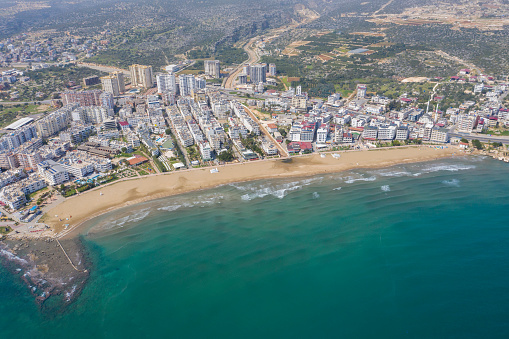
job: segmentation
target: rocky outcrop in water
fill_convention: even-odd
[[[37,239],[24,238],[20,239],[1,239],[0,244],[0,261],[9,271],[18,276],[27,286],[38,304],[45,310],[60,311],[73,302],[79,295],[89,277],[88,263],[85,257],[81,241],[77,239],[60,240],[60,244],[54,238],[43,238]]]

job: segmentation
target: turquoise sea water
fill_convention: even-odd
[[[90,222],[84,239],[93,261],[94,271],[80,298],[62,315],[41,314],[20,279],[0,270],[0,338],[371,338],[509,338],[509,164],[479,157],[453,159],[374,170],[360,170],[310,178],[261,181],[231,185],[141,204],[103,216]]]

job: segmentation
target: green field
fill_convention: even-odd
[[[41,113],[49,111],[49,106],[45,106],[30,104],[25,104],[9,105],[0,103],[0,127],[4,127],[10,124],[16,120],[27,116],[32,114]]]

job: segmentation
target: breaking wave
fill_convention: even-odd
[[[134,214],[123,217],[111,223],[111,227],[123,227],[125,224],[140,221],[146,218],[150,213],[150,208],[147,208],[134,213]]]
[[[441,183],[447,186],[458,187],[460,187],[460,181],[457,179],[453,179],[451,180],[445,180],[441,181]]]
[[[348,176],[346,181],[344,182],[350,184],[355,182],[358,181],[374,181],[377,179],[376,176],[372,176],[368,177],[367,178],[362,176],[359,178],[355,178],[352,176]]]
[[[385,192],[390,192],[390,186],[388,185],[383,185],[382,187],[381,185],[381,190]]]
[[[437,164],[435,165],[427,166],[422,168],[421,171],[423,173],[432,173],[440,171],[444,171],[455,172],[463,170],[467,170],[474,169],[477,167],[475,165],[457,164]]]
[[[204,194],[206,195],[201,195],[187,202],[182,202],[182,203],[165,206],[156,209],[169,212],[177,210],[184,207],[185,208],[199,206],[203,206],[211,204],[218,203],[225,198],[223,195],[217,194]]]
[[[283,199],[289,192],[301,189],[303,186],[307,186],[315,182],[323,180],[323,177],[317,177],[298,181],[279,184],[270,183],[262,184],[257,183],[240,185],[238,184],[231,184],[230,186],[234,187],[238,190],[242,192],[247,192],[241,196],[241,200],[248,201],[258,198],[262,198],[267,196],[271,196],[275,197],[279,199]]]
[[[7,258],[8,260],[24,264],[28,264],[28,262],[24,259],[20,258],[12,253],[3,249],[0,249],[0,256],[3,256]]]

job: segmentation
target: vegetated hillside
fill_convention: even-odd
[[[494,74],[509,73],[509,57],[507,54],[507,47],[509,44],[509,29],[506,28],[501,31],[484,32],[476,29],[471,29],[451,30],[449,25],[424,25],[422,26],[395,26],[385,32],[392,41],[417,46],[428,46],[428,48],[437,49],[441,50],[451,55],[473,63],[477,66],[483,68],[486,72]]]
[[[270,27],[278,27],[295,19],[294,6],[302,1],[294,0],[261,0],[256,2],[245,0],[195,0],[187,1],[165,0],[129,1],[107,0],[78,1],[72,3],[56,0],[51,0],[47,2],[51,7],[19,12],[12,15],[4,15],[0,24],[0,38],[21,32],[54,29],[61,33],[68,32],[71,36],[89,37],[101,34],[109,43],[110,48],[97,56],[96,62],[106,62],[111,65],[124,66],[137,62],[149,64],[157,67],[166,63],[176,54],[183,53],[196,46],[204,47],[214,53],[217,48],[223,48],[243,38],[252,36]]]

